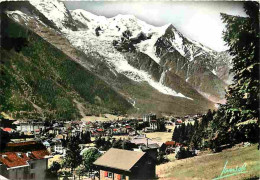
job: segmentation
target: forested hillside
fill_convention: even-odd
[[[61,51],[57,49],[37,35],[14,22],[2,13],[1,22],[2,24],[1,29],[2,33],[1,50],[1,87],[0,91],[1,103],[0,110],[10,113],[17,118],[21,117],[25,118],[64,119],[75,119],[86,114],[113,113],[124,113],[132,107],[122,96],[117,93],[103,81],[72,60]]]

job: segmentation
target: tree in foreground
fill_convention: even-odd
[[[57,162],[53,162],[50,168],[48,170],[47,168],[46,178],[49,179],[54,180],[58,179],[58,172],[61,168],[61,165]]]
[[[224,40],[229,46],[229,52],[233,57],[233,67],[232,71],[234,75],[233,83],[229,87],[226,94],[227,103],[221,106],[216,115],[212,124],[212,128],[215,129],[212,141],[216,144],[222,144],[226,143],[247,141],[254,142],[258,141],[259,125],[258,127],[259,117],[259,2],[251,2],[249,1],[244,3],[244,9],[248,16],[249,17],[238,17],[225,14],[221,14],[224,23],[226,23],[226,30],[224,33]]]
[[[86,171],[88,172],[92,172],[94,168],[93,162],[94,163],[101,155],[102,154],[98,151],[99,150],[95,148],[91,148],[83,152],[83,164],[84,166]]]
[[[65,167],[70,168],[72,173],[75,168],[81,164],[81,157],[80,153],[81,151],[79,145],[79,138],[76,136],[72,136],[68,139],[67,148],[64,164]]]

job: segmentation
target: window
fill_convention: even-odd
[[[109,172],[108,175],[109,178],[112,178],[113,174],[114,173]]]
[[[35,164],[33,162],[31,165],[30,163],[30,168],[33,169],[35,168]]]
[[[108,177],[108,172],[106,171],[104,171],[104,176],[107,177]]]
[[[121,175],[121,180],[126,180],[126,176],[125,175]]]
[[[117,180],[125,180],[126,178],[126,176],[125,175],[117,174]]]

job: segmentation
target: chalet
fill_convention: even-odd
[[[183,121],[181,119],[177,119],[175,123],[175,125],[181,125]]]
[[[15,131],[11,128],[6,127],[6,128],[1,129],[6,132],[11,133]]]
[[[143,122],[150,122],[152,120],[156,120],[156,115],[154,114],[147,114],[143,115]]]
[[[136,136],[129,141],[132,143],[138,145],[143,145],[147,146],[155,144],[159,146],[157,147],[160,147],[164,144],[161,142],[159,142],[151,139],[144,136],[138,135],[140,136]]]
[[[20,131],[25,133],[34,132],[37,130],[46,128],[44,126],[44,122],[34,121],[19,121],[19,123],[17,125],[17,131]]]
[[[45,172],[48,167],[48,158],[50,158],[49,152],[47,150],[43,144],[39,142],[34,141],[30,141],[28,142],[12,143],[8,143],[5,148],[3,152],[0,152],[0,171],[1,175],[11,180],[24,179],[22,180],[31,179],[43,180],[47,178],[45,178]]]
[[[139,146],[139,149],[134,149],[134,151],[141,151],[146,153],[147,154],[155,161],[157,160],[158,152],[159,152],[159,148],[160,148],[158,144],[149,144],[148,146],[142,145]]]
[[[94,137],[105,136],[106,132],[103,128],[99,128],[95,129],[95,130],[91,132],[91,136]]]
[[[113,128],[112,131],[113,136],[114,135],[118,135],[121,134],[120,129],[118,128]]]
[[[110,180],[114,179],[121,180],[144,179],[155,179],[155,161],[146,153],[142,152],[138,152],[126,150],[112,148],[107,151],[107,152],[94,162],[94,164],[97,168],[99,171],[99,179],[102,180]]]
[[[177,142],[173,141],[167,141],[166,143],[165,141],[166,151],[165,149],[166,154],[173,153],[175,152],[175,148],[179,146],[181,146],[181,144]]]

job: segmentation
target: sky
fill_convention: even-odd
[[[113,17],[119,14],[128,14],[135,15],[137,18],[155,26],[162,26],[170,23],[182,33],[189,38],[197,41],[217,51],[224,51],[228,48],[222,38],[225,25],[221,19],[220,13],[224,13],[234,15],[243,16],[245,17],[246,15],[243,9],[243,3],[240,1],[173,1],[157,1],[153,0],[148,2],[147,0],[139,1],[133,1],[65,1],[66,7],[70,10],[79,9],[83,9],[97,15],[101,15],[107,17]]]

